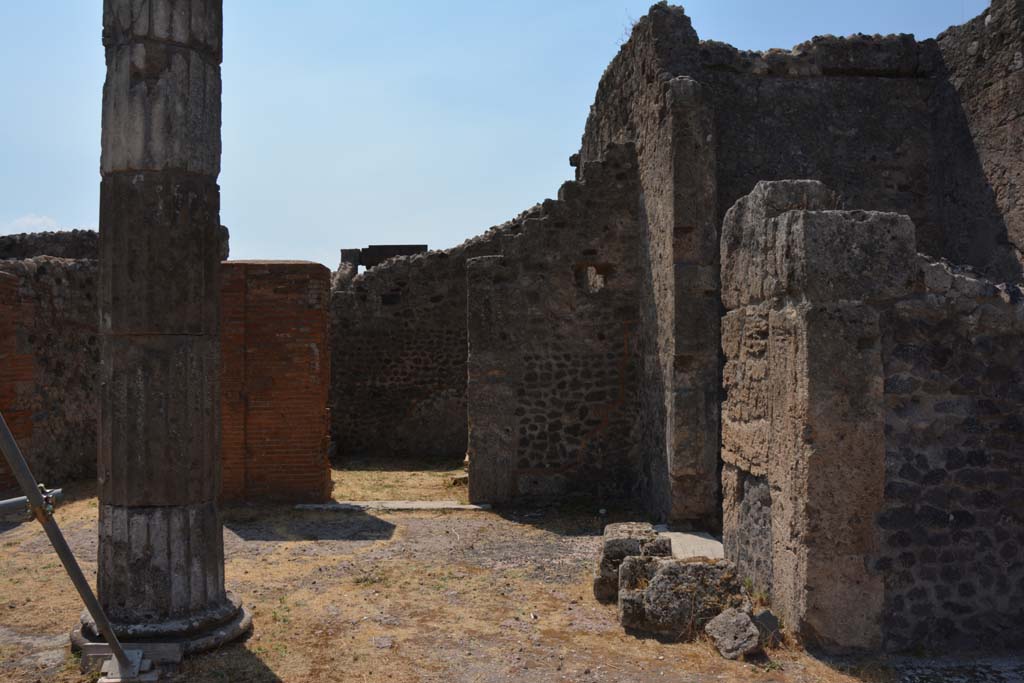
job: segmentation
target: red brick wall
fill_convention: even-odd
[[[308,262],[230,261],[222,263],[221,330],[222,366],[222,498],[227,501],[322,501],[330,498],[331,481],[328,457],[328,395],[330,375],[328,340],[328,303],[330,291],[330,271],[324,266]]]
[[[0,273],[0,409],[16,440],[28,439],[32,432],[31,410],[19,398],[19,394],[34,381],[34,368],[31,355],[17,352],[17,324],[25,313],[17,292],[18,279],[5,273]],[[5,461],[0,457],[0,493],[0,497],[7,497],[6,493],[12,493],[17,485]]]

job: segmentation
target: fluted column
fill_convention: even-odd
[[[102,357],[98,473],[100,506],[98,597],[118,633],[127,640],[146,638],[182,641],[187,653],[209,648],[244,633],[252,619],[225,590],[222,525],[217,505],[220,474],[218,311],[220,244],[219,197],[222,0],[105,0],[103,17],[107,72],[103,95],[100,221],[100,301]],[[78,642],[96,637],[92,624],[86,616],[73,638]]]

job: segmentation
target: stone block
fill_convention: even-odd
[[[198,177],[184,175],[168,178],[151,174],[118,175],[106,178],[101,182],[100,289],[101,331],[115,334],[216,334],[219,326],[218,306],[221,242],[219,219],[219,188],[214,182]]]
[[[767,261],[774,256],[775,246],[783,241],[767,228],[770,220],[792,210],[829,210],[839,208],[840,197],[822,183],[814,180],[759,181],[751,192],[737,201],[728,211],[723,222],[720,248],[722,297],[723,303],[728,310],[774,297],[774,290],[765,290],[763,277],[757,277],[768,269]]]
[[[619,581],[619,568],[625,558],[632,556],[671,556],[672,552],[671,540],[666,537],[660,537],[650,523],[614,523],[605,527],[593,585],[594,595],[598,601],[608,603],[615,602],[618,593]]]
[[[882,369],[879,314],[873,307],[854,303],[811,305],[805,303],[770,311],[765,341],[764,308],[751,306],[732,313],[725,327],[728,331],[726,377],[728,393],[723,430],[725,553],[761,591],[771,594],[772,604],[800,637],[824,646],[870,648],[878,643],[883,585],[866,567],[879,548],[875,518],[881,508],[885,466]],[[747,323],[753,327],[753,336],[741,332]]]
[[[222,57],[222,41],[223,21],[222,0],[105,0],[103,10],[103,44],[107,47],[123,46],[144,41],[155,41],[172,43],[202,52],[210,59],[219,64]]]
[[[219,492],[220,405],[219,400],[219,345],[216,338],[189,336],[114,337],[104,336],[100,374],[100,413],[98,479],[99,496],[102,503],[127,506],[160,506],[194,504],[215,500]]]
[[[103,91],[101,153],[101,172],[105,175],[129,171],[156,171],[175,170],[204,175],[214,179],[219,175],[221,147],[221,83],[220,68],[194,51],[160,43],[146,42],[107,49],[108,72]]]
[[[740,200],[726,216],[722,246],[723,301],[729,309],[778,298],[806,299],[815,302],[876,300],[904,296],[911,290],[916,270],[915,228],[910,219],[903,215],[878,212],[813,210],[796,209],[769,218],[770,211],[757,202],[779,201],[774,206],[784,206],[787,202],[799,205],[792,197],[794,190],[787,181],[782,198],[773,197],[771,183],[761,194],[768,193],[768,198],[758,198],[758,189],[767,185],[760,182],[753,195]],[[819,184],[804,182],[810,197],[825,194],[803,203],[810,205],[827,203],[828,194]]]
[[[749,611],[750,605],[734,566],[728,562],[689,562],[681,560],[630,556],[620,565],[618,605],[620,622],[627,630],[655,634],[682,641],[690,641],[696,638],[710,621],[725,609],[733,608]]]

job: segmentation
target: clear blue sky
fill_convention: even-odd
[[[359,0],[225,0],[225,28],[222,220],[232,231],[232,258],[301,258],[336,266],[338,249],[376,243],[428,243],[433,248],[450,247],[554,194],[571,172],[566,159],[575,152],[599,77],[650,0],[486,0]],[[97,226],[100,106],[104,64],[100,42],[102,0],[0,0],[0,234],[52,228]],[[988,0],[785,0],[693,0],[685,4],[699,35],[750,49],[791,46],[817,34],[909,32],[926,39],[983,11]]]

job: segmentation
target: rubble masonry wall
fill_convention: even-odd
[[[726,554],[803,639],[830,647],[901,650],[919,648],[1019,645],[1024,537],[1024,447],[1019,437],[1022,409],[1020,357],[1024,350],[1024,296],[1018,286],[996,285],[915,253],[915,230],[909,218],[890,213],[831,210],[839,199],[818,182],[761,183],[729,211],[723,227],[722,258],[724,317],[723,489]]]
[[[639,478],[639,463],[635,440],[641,393],[639,346],[641,334],[640,299],[644,271],[639,185],[634,148],[629,145],[610,148],[603,161],[584,166],[580,181],[563,184],[557,200],[548,200],[535,212],[503,227],[494,235],[502,254],[468,260],[468,392],[470,497],[474,500],[494,502],[556,498],[568,494],[583,494],[609,500],[632,496]]]

